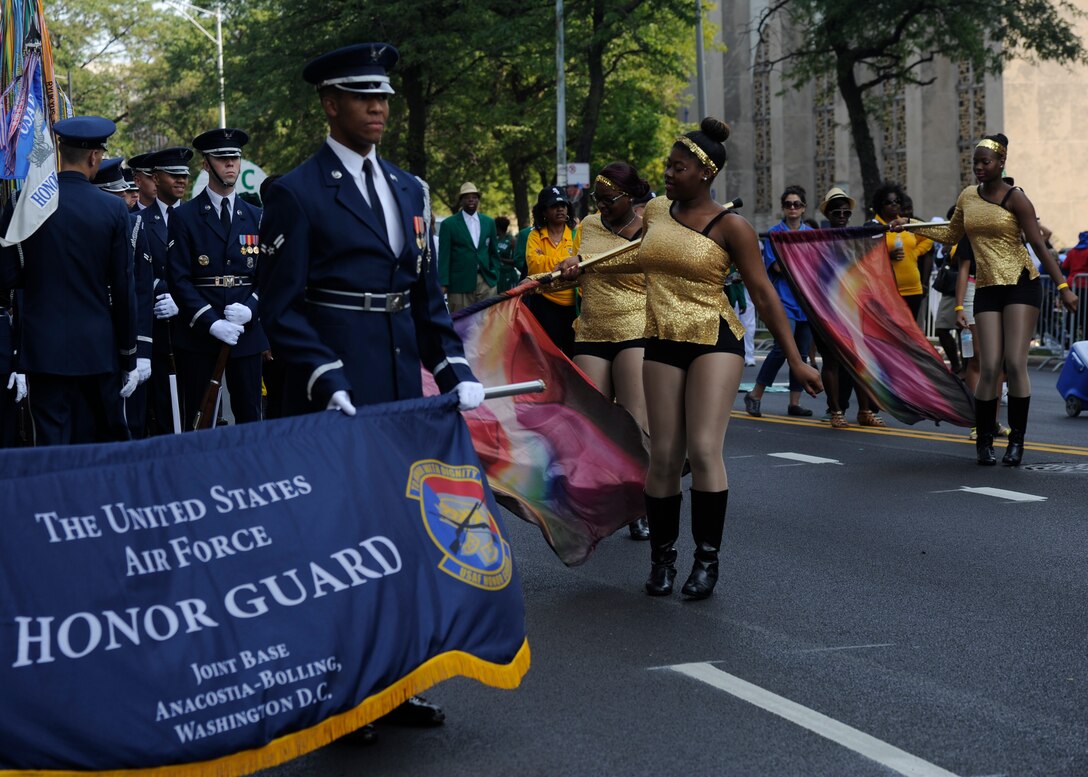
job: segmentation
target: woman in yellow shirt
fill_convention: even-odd
[[[573,231],[574,222],[569,204],[560,187],[549,187],[542,190],[533,209],[533,228],[528,237],[526,252],[527,271],[530,275],[551,272],[564,260],[577,254],[579,249],[579,240]],[[574,351],[575,292],[572,288],[533,295],[529,300],[529,308],[555,345],[570,358]]]
[[[918,259],[933,247],[932,241],[909,232],[889,232],[886,236],[889,253],[896,278],[898,291],[907,303],[913,316],[917,318],[924,296]],[[872,205],[876,223],[886,225],[899,218],[906,196],[897,183],[885,182],[874,194]]]

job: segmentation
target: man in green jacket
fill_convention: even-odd
[[[439,281],[447,297],[449,311],[452,313],[496,293],[499,267],[496,226],[492,219],[478,212],[480,193],[472,182],[465,182],[459,190],[459,210],[443,221],[439,233]]]

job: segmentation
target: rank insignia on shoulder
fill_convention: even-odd
[[[197,261],[200,266],[208,266],[210,262],[209,256],[205,255],[199,255]]]

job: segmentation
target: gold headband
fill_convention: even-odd
[[[598,175],[596,178],[594,184],[599,183],[614,189],[622,195],[627,196],[628,193],[604,175]]]
[[[709,157],[703,149],[690,138],[684,135],[680,135],[675,142],[685,145],[699,160],[699,161],[711,171],[711,177],[716,176],[719,171],[718,167]]]
[[[998,154],[1003,157],[1007,156],[1007,148],[994,140],[987,138],[977,142],[976,148],[986,148]]]

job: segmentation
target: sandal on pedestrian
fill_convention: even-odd
[[[841,429],[849,428],[849,424],[845,417],[844,412],[840,411],[831,412],[829,421],[832,428]]]
[[[868,410],[859,410],[857,417],[857,423],[862,426],[877,427],[887,427],[883,419],[872,411]]]

